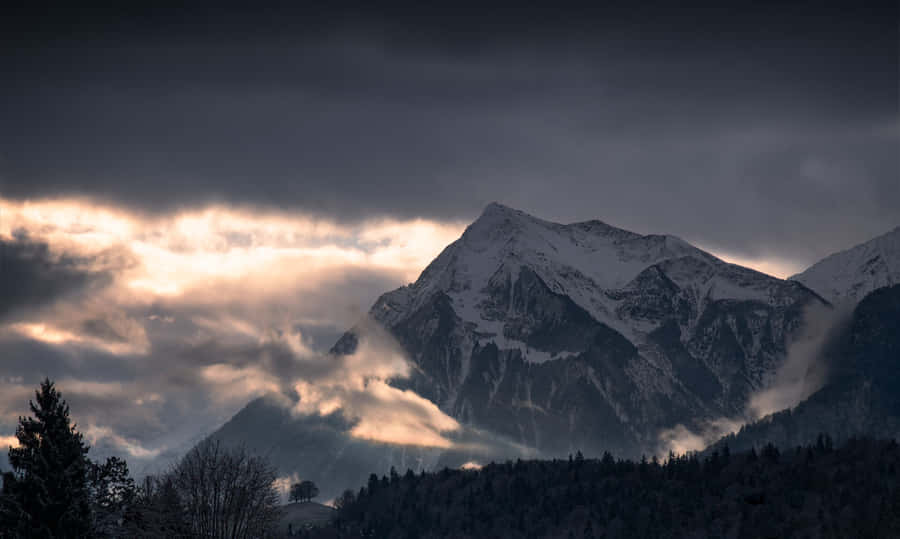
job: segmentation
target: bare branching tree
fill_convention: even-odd
[[[250,455],[244,448],[227,447],[217,441],[207,440],[194,448],[178,463],[170,473],[192,534],[199,537],[239,539],[271,536],[280,517],[279,496],[274,486],[276,477],[274,469],[264,458]]]
[[[184,513],[172,473],[158,477],[154,476],[146,476],[137,490],[137,498],[139,511],[138,520],[139,533],[133,534],[146,539],[161,539],[186,538],[191,536],[186,516]]]

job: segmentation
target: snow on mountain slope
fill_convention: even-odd
[[[897,230],[870,243],[830,257],[790,282],[722,261],[673,236],[635,234],[595,221],[565,225],[555,224],[494,203],[462,235],[428,266],[415,283],[384,294],[373,306],[369,314],[393,334],[413,364],[412,378],[392,381],[394,385],[415,391],[461,422],[467,435],[451,450],[382,444],[354,438],[342,416],[292,416],[280,406],[255,400],[214,436],[269,454],[283,474],[312,478],[331,494],[361,482],[373,471],[385,474],[390,467],[437,468],[475,460],[497,460],[533,456],[562,456],[580,449],[590,456],[608,450],[619,456],[639,457],[661,449],[659,434],[679,424],[699,432],[707,421],[741,415],[751,396],[768,385],[785,360],[793,337],[804,326],[806,307],[825,304],[805,276],[809,273],[842,290],[861,291],[896,278]],[[871,419],[873,415],[856,413],[864,399],[850,390],[837,399],[826,398],[817,409],[826,424],[859,431],[858,418]],[[342,355],[353,351],[364,323],[343,335],[331,351]],[[817,424],[803,427],[814,434],[821,430]],[[870,337],[894,335],[884,329]],[[490,447],[490,457],[475,452]],[[884,373],[876,378],[896,382]],[[766,432],[782,434],[776,425]]]
[[[850,249],[833,254],[818,262],[803,272],[789,278],[802,283],[835,304],[846,302],[855,303],[876,289],[900,283],[900,225],[891,231]]]
[[[775,279],[755,271],[728,264],[674,236],[662,235],[641,235],[613,227],[597,220],[563,225],[539,219],[517,210],[492,202],[475,222],[426,269],[416,283],[385,295],[371,312],[376,318],[389,326],[405,312],[416,309],[438,289],[450,297],[455,313],[483,333],[503,337],[497,326],[503,322],[495,314],[485,313],[484,290],[506,278],[515,281],[521,268],[528,267],[555,293],[567,296],[598,320],[629,336],[635,336],[636,328],[632,319],[624,319],[616,310],[621,301],[612,291],[640,286],[631,282],[650,266],[666,261],[669,277],[677,281],[681,287],[690,287],[698,297],[709,300],[730,299],[772,301],[769,287]]]
[[[457,241],[450,245],[427,267],[415,283],[383,295],[370,310],[371,316],[393,333],[416,366],[412,380],[401,382],[461,421],[507,436],[525,445],[560,454],[573,448],[613,449],[624,455],[651,450],[659,428],[742,412],[750,393],[764,387],[784,360],[791,334],[802,325],[804,307],[822,301],[802,285],[727,263],[673,236],[641,235],[593,221],[563,225],[545,221],[499,204],[491,204]],[[337,354],[352,351],[356,341],[352,330],[334,346]]]

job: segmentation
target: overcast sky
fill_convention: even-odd
[[[0,437],[9,433],[27,392],[43,374],[64,380],[95,442],[149,458],[213,426],[272,383],[257,370],[274,369],[279,353],[305,357],[325,348],[382,292],[408,282],[492,200],[562,223],[596,218],[637,232],[672,233],[721,255],[782,276],[900,224],[900,123],[898,119],[898,8],[896,2],[724,7],[649,2],[637,8],[494,8],[479,3],[435,10],[397,5],[390,10],[287,8],[145,9],[126,3],[114,8],[62,8],[4,14],[0,23],[0,293]],[[248,375],[257,381],[224,395],[219,386]]]

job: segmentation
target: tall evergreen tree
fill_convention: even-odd
[[[11,447],[8,454],[13,471],[4,474],[0,529],[13,530],[16,535],[39,538],[85,537],[91,533],[91,515],[87,476],[89,462],[87,458],[88,447],[84,444],[83,437],[70,422],[69,407],[49,379],[45,379],[29,404],[33,417],[20,417],[16,432],[18,447]]]

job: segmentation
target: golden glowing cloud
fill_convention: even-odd
[[[9,447],[13,447],[14,448],[19,446],[18,439],[14,436],[0,436],[0,450],[5,449]]]
[[[33,376],[49,374],[64,393],[80,405],[76,412],[90,441],[117,448],[135,458],[148,459],[158,455],[165,442],[148,443],[122,436],[116,428],[135,418],[151,429],[165,430],[165,424],[193,421],[186,417],[158,418],[165,403],[166,413],[205,414],[216,421],[253,398],[294,386],[303,397],[297,412],[327,414],[340,409],[355,421],[351,435],[383,442],[445,447],[451,443],[443,434],[460,427],[425,398],[387,385],[389,378],[408,375],[409,365],[395,348],[361,348],[361,353],[348,358],[338,372],[314,380],[282,379],[265,369],[265,350],[287,349],[297,361],[314,361],[316,356],[297,326],[349,327],[362,313],[360,300],[335,287],[363,276],[363,283],[393,283],[394,287],[412,281],[439,252],[462,233],[464,225],[419,219],[405,220],[379,219],[350,224],[306,215],[212,206],[165,215],[150,216],[82,199],[11,201],[0,198],[0,239],[24,238],[47,246],[51,260],[64,260],[68,267],[87,274],[104,275],[100,284],[37,306],[0,325],[0,337],[23,337],[72,352],[70,370],[94,356],[77,352],[89,348],[120,358],[142,374],[130,382],[100,382],[40,371]],[[24,412],[34,386],[0,380],[0,410],[5,429],[11,429],[16,417]],[[190,350],[215,343],[217,358],[191,356]],[[167,357],[160,373],[154,370],[160,354],[187,349],[182,359]],[[166,386],[165,364],[171,368],[174,382]],[[110,402],[122,403],[113,413],[103,407]],[[195,409],[198,392],[208,408]],[[343,311],[333,305],[342,301],[348,304]],[[259,353],[259,358],[237,355]],[[216,425],[197,426],[205,431]]]
[[[356,437],[384,443],[444,448],[450,448],[454,443],[444,434],[460,430],[460,425],[456,420],[445,414],[433,403],[411,391],[398,389],[386,383],[392,378],[408,376],[410,367],[393,340],[371,328],[368,334],[361,338],[354,355],[326,359],[339,364],[326,378],[311,381],[297,380],[294,387],[301,400],[293,407],[296,413],[325,415],[341,410],[344,415],[355,422],[350,434]]]
[[[135,266],[122,269],[118,277],[126,288],[153,296],[178,296],[196,289],[209,289],[229,282],[252,283],[259,288],[271,288],[290,280],[297,280],[325,272],[354,268],[375,269],[394,272],[407,281],[412,280],[441,249],[462,234],[463,224],[421,220],[378,220],[347,224],[300,215],[242,210],[225,207],[212,207],[159,217],[146,217],[76,199],[15,202],[0,200],[0,236],[11,236],[16,230],[23,230],[56,248],[80,255],[95,255],[112,248],[122,248],[135,257]]]
[[[454,444],[442,434],[459,430],[460,426],[456,420],[446,415],[433,403],[409,390],[400,390],[387,384],[382,380],[372,380],[365,389],[378,403],[378,407],[356,410],[358,422],[350,432],[355,437],[386,443],[444,448],[449,448]]]
[[[257,367],[250,367],[238,368],[231,365],[222,363],[204,367],[201,371],[202,376],[215,390],[212,395],[213,399],[219,401],[234,401],[245,402],[252,398],[266,394],[279,392],[280,386],[274,378]]]
[[[115,355],[140,354],[146,353],[148,344],[146,337],[140,329],[141,334],[128,341],[119,342],[107,340],[55,327],[47,323],[12,323],[7,326],[8,330],[37,341],[59,345],[77,345],[88,346],[103,350]]]
[[[146,330],[147,315],[135,317],[130,312],[156,305],[177,310],[180,304],[202,307],[208,315],[193,312],[188,318],[218,337],[227,329],[245,337],[263,339],[274,327],[289,328],[301,319],[323,323],[324,315],[303,299],[310,293],[317,294],[323,304],[322,284],[354,271],[364,274],[389,276],[398,286],[414,279],[423,267],[462,232],[462,224],[421,220],[378,220],[349,224],[297,214],[257,211],[216,206],[151,217],[80,199],[37,200],[18,202],[0,199],[0,239],[22,234],[48,245],[52,255],[77,263],[82,271],[107,273],[112,279],[111,285],[67,303],[59,303],[32,316],[7,325],[3,330],[50,344],[88,346],[117,355],[150,353],[151,341]],[[352,323],[349,310],[340,321],[330,320],[332,326]],[[309,354],[302,342],[290,343],[296,353]],[[229,315],[227,309],[241,311]],[[158,316],[155,320],[174,320]]]

